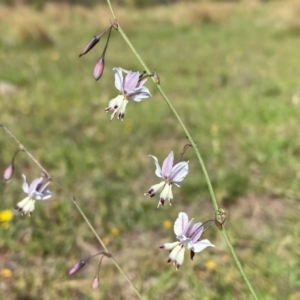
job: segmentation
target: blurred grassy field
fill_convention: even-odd
[[[172,149],[178,155],[187,139],[150,80],[147,85],[154,96],[140,103],[129,103],[124,123],[113,119],[104,110],[109,100],[116,96],[112,68],[116,66],[139,71],[140,66],[120,36],[114,31],[108,50],[104,75],[98,83],[92,77],[93,65],[100,55],[104,41],[89,54],[79,59],[78,55],[89,39],[109,26],[110,14],[104,5],[88,9],[78,6],[49,4],[39,13],[28,7],[0,7],[0,121],[12,130],[21,141],[61,184],[76,195],[79,203],[119,263],[146,299],[251,299],[220,234],[214,227],[203,235],[217,246],[205,251],[191,261],[187,258],[179,271],[166,263],[168,252],[158,249],[162,243],[175,240],[173,230],[168,225],[175,220],[179,211],[185,211],[200,222],[215,216],[203,176],[192,149],[184,157],[190,161],[190,172],[181,188],[174,188],[174,205],[156,209],[158,198],[152,199],[142,196],[151,185],[158,182],[154,172],[154,164],[147,154],[154,154],[161,162]],[[261,299],[300,299],[300,251],[299,206],[300,184],[300,70],[299,66],[300,32],[300,5],[295,1],[275,2],[244,1],[237,3],[196,2],[141,10],[117,7],[116,12],[120,23],[133,43],[151,68],[159,73],[162,86],[194,136],[206,163],[221,206],[227,210],[228,218],[226,225],[237,252],[254,287]],[[100,288],[94,291],[91,285],[98,263],[95,259],[78,274],[69,277],[65,274],[76,261],[101,249],[67,196],[52,184],[53,199],[44,203],[38,202],[32,218],[22,217],[15,213],[11,221],[0,225],[0,299],[136,299],[131,289],[108,259],[104,260],[100,273]],[[41,171],[21,152],[18,157],[14,179],[0,186],[1,192],[0,212],[11,208],[23,198],[21,173],[25,173],[32,181]],[[1,170],[8,165],[17,146],[2,130],[0,136]],[[13,84],[13,88],[7,92],[4,82]]]

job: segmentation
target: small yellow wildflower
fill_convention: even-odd
[[[166,220],[163,222],[163,226],[165,229],[169,229],[172,228],[173,224],[174,223],[170,220]]]
[[[31,111],[31,108],[28,106],[24,106],[21,110],[21,111],[24,115],[28,115]]]
[[[96,140],[99,141],[103,141],[105,138],[104,134],[100,132],[98,132],[95,136]]]
[[[228,282],[232,282],[233,276],[232,274],[228,273],[227,273],[225,277],[225,281]]]
[[[58,209],[60,206],[60,202],[58,201],[52,201],[52,206],[54,209]]]
[[[206,272],[202,271],[199,271],[198,273],[198,277],[200,280],[204,280],[205,279],[207,275]]]
[[[12,275],[12,273],[10,269],[2,269],[0,272],[1,277],[4,278],[10,278]]]
[[[60,57],[60,54],[58,52],[54,51],[53,53],[52,51],[50,58],[52,59],[50,60],[57,61],[58,61]]]
[[[216,267],[216,263],[212,260],[210,260],[205,263],[205,267],[210,270],[214,269]]]
[[[113,227],[112,229],[111,227],[110,233],[114,236],[118,236],[119,234],[119,229],[115,227]]]
[[[228,263],[230,261],[230,257],[227,255],[223,255],[222,258],[221,257],[223,263]]]
[[[131,133],[132,131],[132,123],[130,120],[128,123],[127,121],[125,125],[124,123],[124,129],[123,129],[125,134],[127,135]]]
[[[106,245],[107,246],[110,242],[110,238],[106,236],[106,238],[105,236],[102,240],[105,246]]]
[[[13,215],[11,210],[2,210],[4,211],[0,211],[0,221],[3,222],[8,222],[12,219]]]
[[[211,130],[212,134],[218,134],[219,129],[218,125],[214,123],[213,125],[212,123]]]
[[[7,230],[9,227],[9,222],[2,222],[1,227],[5,230]]]

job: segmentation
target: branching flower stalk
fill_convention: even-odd
[[[22,151],[41,169],[47,177],[52,182],[58,186],[62,191],[73,203],[96,238],[104,250],[106,257],[110,258],[116,267],[129,283],[139,299],[143,299],[141,295],[133,283],[117,262],[113,256],[108,250],[104,243],[81,208],[77,202],[75,195],[73,195],[68,191],[56,180],[51,175],[40,163],[26,148],[19,140],[4,124],[0,123],[0,127],[4,129],[4,130],[19,146],[20,151]],[[95,282],[93,286],[96,286]],[[104,252],[100,252],[103,254]],[[96,254],[97,255],[100,253]]]
[[[198,147],[192,137],[176,110],[162,88],[159,81],[154,77],[151,78],[163,98],[173,113],[175,117],[181,126],[184,132],[192,146],[195,151],[198,161],[200,165],[206,181],[209,191],[213,205],[216,211],[219,211],[220,209],[218,205],[212,184],[203,160]],[[240,272],[254,299],[258,300],[258,297],[247,276],[239,260],[232,244],[226,230],[224,226],[218,227],[222,234],[225,241]],[[137,51],[127,36],[118,22],[112,6],[110,0],[106,0],[116,25],[115,28],[120,34],[141,64],[148,74],[151,74],[151,71]]]

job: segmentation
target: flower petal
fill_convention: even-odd
[[[139,82],[137,87],[139,88],[143,86],[146,82],[148,78],[145,78]],[[150,93],[150,92],[149,91],[149,93]]]
[[[148,156],[152,157],[155,163],[156,167],[155,173],[156,175],[157,176],[161,178],[164,178],[162,174],[162,172],[158,162],[158,160],[155,156],[151,155]]]
[[[51,198],[52,194],[49,190],[47,190],[42,193],[38,193],[38,195],[34,198],[37,200],[46,200],[50,198]]]
[[[123,95],[118,95],[117,97],[109,101],[108,107],[104,110],[107,112],[113,109],[114,111],[111,116],[111,120],[113,118],[116,113],[118,117],[118,119],[123,119],[125,115],[126,108],[128,101]]]
[[[188,237],[187,234],[189,231],[191,227],[192,222],[193,224],[194,218],[192,218],[185,226],[183,230],[182,234]]]
[[[189,171],[188,164],[188,162],[181,162],[173,166],[173,168],[169,177],[170,179],[175,185],[180,186],[180,182],[185,178]]]
[[[29,201],[23,206],[22,211],[21,209],[22,214],[27,214],[27,212],[30,216],[31,214],[35,208],[35,200],[31,199],[29,199]]]
[[[30,196],[34,194],[38,191],[41,186],[43,181],[43,177],[41,177],[36,179],[30,184],[28,193]]]
[[[126,76],[123,83],[123,90],[125,94],[129,94],[131,92],[135,89],[139,79],[139,72],[135,72],[129,71],[129,72]]]
[[[116,110],[117,116],[117,118],[123,120],[125,116],[126,111],[126,107],[129,101],[128,100],[124,98],[124,99],[120,107]]]
[[[128,96],[128,97],[132,99],[132,100],[136,102],[140,102],[143,99],[151,97],[151,94],[148,88],[144,87],[139,88],[135,89],[126,95]]]
[[[164,187],[160,195],[160,200],[157,208],[159,208],[159,206],[163,206],[165,201],[169,201],[170,205],[172,205],[173,196],[172,191],[172,185],[164,182]]]
[[[181,244],[188,249],[192,248],[193,244],[192,240],[188,237],[184,235],[180,235],[182,236],[177,236],[177,237],[180,241]]]
[[[172,205],[173,201],[173,200],[172,185],[168,185],[171,186],[169,188],[169,192],[167,197],[167,201],[168,200],[170,205]]]
[[[23,201],[18,202],[16,206],[15,205],[15,209],[19,210],[21,213],[23,215],[27,213],[31,214],[35,207],[35,200],[32,199],[28,197],[27,197],[22,200]]]
[[[171,151],[164,161],[162,167],[162,174],[165,179],[168,179],[172,171],[173,166],[174,156],[173,151]]]
[[[121,68],[113,68],[113,70],[115,78],[115,87],[121,92],[123,92],[123,76]]]
[[[183,231],[188,223],[188,215],[184,212],[180,212],[177,219],[176,220],[174,224],[174,232],[176,236],[180,236],[183,232]]]
[[[160,248],[162,249],[171,250],[180,244],[180,242],[176,241],[178,242],[170,243],[166,243],[162,246]]]
[[[190,249],[193,250],[195,252],[200,252],[206,248],[210,246],[213,247],[215,247],[215,245],[211,244],[211,242],[209,240],[205,239],[200,241],[199,241],[193,244],[193,247]]]
[[[164,180],[163,182],[162,182],[158,184],[152,185],[148,191],[148,192],[144,194],[145,196],[149,195],[151,197],[155,196],[156,193],[161,191],[163,188],[165,184]]]
[[[42,185],[38,191],[38,192],[43,193],[47,187],[50,183],[52,181],[49,180],[47,181]]]
[[[180,269],[179,268],[182,264],[184,260],[184,254],[185,248],[183,247],[179,252],[177,256],[175,262],[174,260],[175,267],[176,265],[176,270]]]
[[[193,243],[196,243],[199,239],[203,231],[203,226],[201,222],[195,224],[194,225],[189,231],[187,235],[190,237]]]
[[[27,181],[26,177],[23,173],[22,176],[24,181],[22,187],[23,191],[28,194],[29,189],[29,185]]]
[[[185,248],[181,245],[179,244],[178,246],[174,247],[172,251],[170,252],[169,257],[169,262],[172,261],[173,261],[176,267],[177,270],[183,262],[184,260],[184,252]]]

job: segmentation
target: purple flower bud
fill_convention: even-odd
[[[104,58],[103,54],[96,63],[94,69],[93,75],[95,79],[95,80],[99,80],[101,77],[103,73],[105,64]]]
[[[92,285],[93,289],[96,289],[99,285],[99,280],[98,276],[96,276],[93,281]]]
[[[75,273],[85,266],[86,262],[85,260],[80,260],[80,261],[76,263],[68,273],[70,275],[74,274]]]
[[[11,179],[13,175],[14,169],[14,165],[12,164],[10,164],[5,170],[3,174],[3,177],[4,181],[7,181]]]
[[[87,53],[99,42],[102,35],[102,34],[98,36],[94,36],[91,40],[82,51],[79,55],[79,57],[80,57]]]

